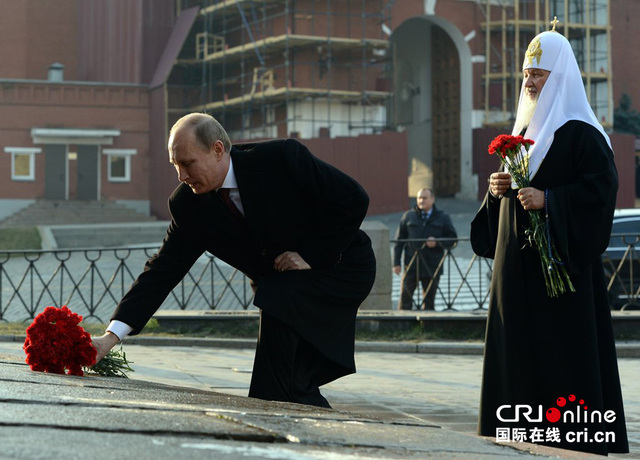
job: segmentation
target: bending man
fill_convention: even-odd
[[[179,283],[202,253],[207,251],[241,271],[250,279],[255,290],[254,304],[261,309],[260,329],[249,395],[257,398],[330,407],[318,387],[355,371],[354,354],[355,319],[358,307],[369,293],[375,279],[375,260],[369,237],[358,229],[368,209],[368,196],[359,184],[343,173],[313,156],[303,144],[291,139],[232,146],[224,128],[210,115],[195,113],[179,119],[171,130],[168,145],[170,162],[175,168],[181,183],[169,198],[171,221],[160,251],[148,261],[144,269],[117,307],[106,334],[93,340],[100,360],[125,335],[139,333],[173,288]]]

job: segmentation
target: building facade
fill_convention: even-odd
[[[556,29],[572,42],[591,104],[606,129],[613,131],[613,110],[624,93],[630,95],[636,107],[640,101],[640,85],[633,70],[640,50],[630,45],[638,35],[632,21],[640,11],[640,3],[633,0],[340,0],[321,2],[310,0],[57,0],[27,0],[0,4],[0,161],[0,218],[36,200],[114,200],[166,219],[166,198],[178,183],[166,155],[167,130],[176,119],[190,111],[206,111],[220,120],[235,141],[294,136],[315,146],[313,152],[355,176],[371,194],[371,214],[401,211],[420,187],[433,187],[438,195],[476,198],[484,193],[485,175],[497,166],[487,163],[486,142],[493,134],[510,130],[521,82],[521,62],[528,42],[536,33],[550,28],[553,17],[557,17]],[[635,166],[633,138],[613,135],[621,177],[621,206],[631,206]]]
[[[123,202],[144,213],[150,213],[149,176],[150,117],[148,82],[173,27],[175,6],[173,1],[108,2],[68,0],[55,1],[28,0],[23,2],[3,2],[0,7],[0,100],[0,169],[5,176],[0,182],[0,217],[4,217],[37,200],[110,200]]]

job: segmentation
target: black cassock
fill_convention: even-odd
[[[548,190],[549,221],[552,238],[569,272],[576,291],[553,298],[547,296],[540,260],[536,249],[528,247],[523,234],[529,223],[528,211],[524,210],[512,189],[499,200],[488,193],[471,226],[471,243],[477,255],[494,259],[487,327],[478,434],[494,437],[515,438],[558,447],[600,453],[628,451],[628,445],[613,332],[601,256],[608,244],[618,184],[613,155],[604,138],[595,128],[583,122],[569,121],[555,132],[554,140],[531,185],[539,190]],[[526,418],[527,406],[531,406],[531,413]]]

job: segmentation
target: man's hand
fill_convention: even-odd
[[[110,332],[106,332],[105,334],[99,337],[92,337],[92,345],[97,349],[96,363],[106,356],[113,347],[119,342],[119,338],[114,334]]]
[[[397,265],[393,267],[393,271],[396,275],[400,275],[401,271],[401,266],[399,265]]]
[[[518,197],[524,209],[529,211],[532,210],[536,210],[544,208],[544,192],[535,188],[531,187],[527,187],[519,190]]]
[[[274,267],[277,271],[300,270],[304,270],[311,269],[311,266],[296,252],[291,251],[287,251],[282,254],[276,257],[274,261]]]
[[[435,238],[433,237],[429,237],[426,241],[426,246],[429,248],[434,248],[437,246],[437,242]]]
[[[510,174],[506,172],[497,172],[491,174],[489,181],[490,187],[490,191],[493,196],[500,198],[511,188],[512,179]]]

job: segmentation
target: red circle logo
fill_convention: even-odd
[[[561,413],[559,409],[555,408],[551,408],[546,411],[546,418],[549,422],[554,423],[556,423],[561,417]]]

